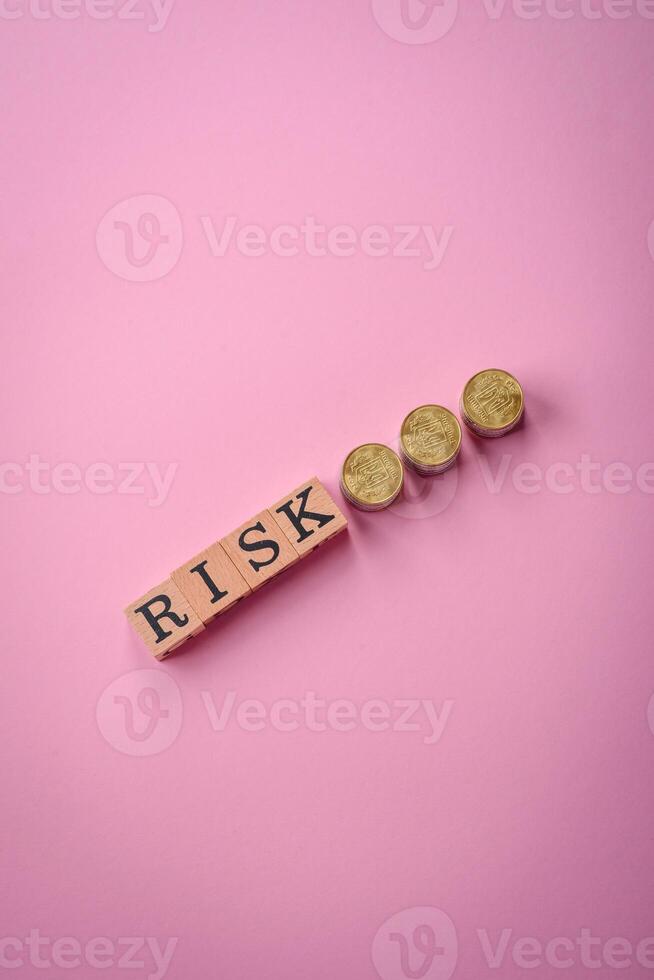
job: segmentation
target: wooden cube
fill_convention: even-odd
[[[251,589],[218,541],[170,574],[172,579],[205,625],[237,603],[242,598],[250,593]]]
[[[265,509],[222,539],[220,543],[252,590],[259,588],[298,560],[299,556],[270,513]]]
[[[162,660],[188,639],[205,629],[202,622],[184,595],[171,578],[165,581],[128,606],[125,611],[128,620],[135,631],[146,644],[156,659]]]
[[[346,529],[347,520],[318,479],[314,477],[286,495],[269,509],[276,522],[300,556],[304,557],[325,541]]]

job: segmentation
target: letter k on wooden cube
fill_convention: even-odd
[[[295,489],[269,508],[273,518],[300,556],[304,557],[327,540],[335,536],[347,527],[347,520],[317,478],[313,478]]]

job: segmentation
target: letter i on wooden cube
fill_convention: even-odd
[[[125,613],[130,624],[138,635],[146,644],[156,659],[162,660],[188,639],[205,629],[202,622],[184,595],[177,587],[172,579],[168,579],[150,591],[126,608]]]
[[[251,592],[251,588],[237,569],[222,546],[217,542],[197,555],[172,573],[171,577],[205,625],[230,608]]]
[[[304,557],[324,542],[347,528],[347,520],[317,478],[313,478],[295,489],[269,508],[273,518],[300,556]]]
[[[256,590],[298,560],[299,556],[276,523],[271,514],[267,510],[258,514],[225,537],[220,542],[235,565],[252,590]]]

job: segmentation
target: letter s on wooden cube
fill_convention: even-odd
[[[278,526],[270,513],[266,510],[258,514],[225,537],[220,542],[235,565],[252,590],[256,590],[298,560],[299,556]]]

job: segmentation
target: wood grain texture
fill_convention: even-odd
[[[180,646],[188,639],[204,629],[203,623],[173,580],[169,578],[129,605],[124,611],[131,626],[147,646],[151,653],[159,660],[163,659]]]
[[[347,528],[347,520],[318,479],[315,477],[292,490],[269,508],[273,518],[288,540],[301,557],[305,557],[323,543]]]
[[[225,537],[220,542],[233,562],[252,590],[256,590],[296,562],[299,556],[268,510],[264,510],[244,523]]]
[[[232,607],[242,598],[251,594],[251,588],[237,569],[220,543],[216,542],[171,573],[171,577],[176,585],[185,596],[197,615],[205,625]]]

